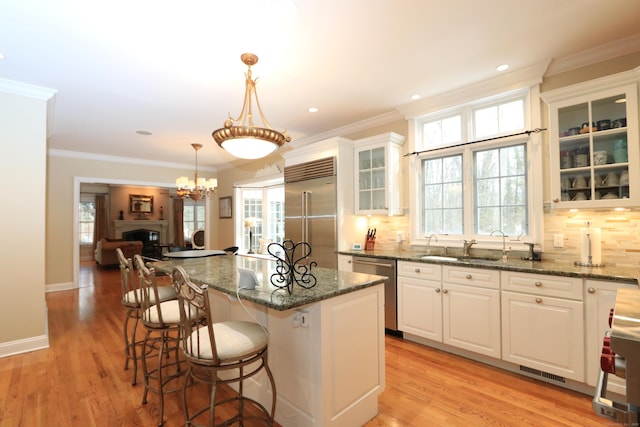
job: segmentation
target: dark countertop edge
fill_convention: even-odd
[[[346,251],[337,251],[338,254],[354,256],[413,262],[448,265],[453,265],[477,268],[521,272],[537,274],[541,274],[620,282],[638,284],[638,273],[630,273],[630,275],[616,275],[609,273],[602,272],[602,268],[573,266],[573,265],[561,266],[554,262],[536,261],[511,260],[504,263],[501,261],[489,261],[478,259],[452,261],[440,260],[429,260],[421,259],[425,254],[406,252],[394,252]],[[628,268],[620,268],[620,270],[631,270]],[[608,268],[614,269],[617,267],[610,267]]]
[[[267,302],[263,299],[250,294],[257,291],[251,291],[242,289],[240,292],[240,296],[244,299],[258,305],[272,309],[276,311],[282,312],[320,302],[328,299],[360,290],[383,283],[385,279],[376,280],[362,283],[358,285],[338,290],[318,296],[314,296],[304,300],[305,301],[297,301],[284,305],[277,305]],[[237,297],[236,293],[224,288],[209,284],[208,286],[213,289],[235,297]],[[286,290],[279,290],[274,292],[286,293]]]

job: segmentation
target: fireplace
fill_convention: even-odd
[[[160,232],[152,230],[144,229],[137,229],[135,230],[127,231],[122,233],[122,239],[130,241],[142,241],[143,243],[142,255],[146,257],[154,257],[156,254],[159,242]]]

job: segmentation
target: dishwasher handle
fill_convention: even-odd
[[[358,264],[374,266],[379,267],[394,269],[395,268],[394,264],[390,264],[374,262],[355,260],[353,260],[353,264]]]

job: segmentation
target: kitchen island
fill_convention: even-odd
[[[291,295],[287,291],[274,286],[270,279],[276,270],[276,261],[236,255],[221,256],[156,262],[151,265],[158,271],[170,274],[176,265],[182,266],[195,284],[208,284],[215,321],[234,320],[257,321],[267,328],[269,335],[269,364],[275,379],[277,393],[276,420],[281,426],[349,426],[362,425],[378,414],[378,396],[385,388],[384,324],[384,277],[315,267],[312,272],[317,279],[317,285],[310,289],[295,286]],[[245,393],[268,406],[271,401],[270,389],[265,375],[261,374],[245,383]],[[239,267],[255,271],[258,285],[254,290],[237,289]]]

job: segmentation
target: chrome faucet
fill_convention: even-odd
[[[495,230],[490,233],[491,237],[492,236],[497,233],[501,234],[502,236],[503,245],[502,250],[502,261],[507,261],[508,259],[508,253],[510,249],[511,248],[507,249],[506,246],[506,237],[507,237],[503,231],[499,230]]]
[[[430,236],[426,236],[427,242],[427,254],[430,254],[430,245],[432,237],[436,242],[438,241],[437,236],[433,234],[428,235]]]
[[[470,256],[469,251],[471,247],[472,246],[477,243],[475,239],[470,239],[472,240],[463,240],[463,252],[462,256],[467,257],[469,257]]]

